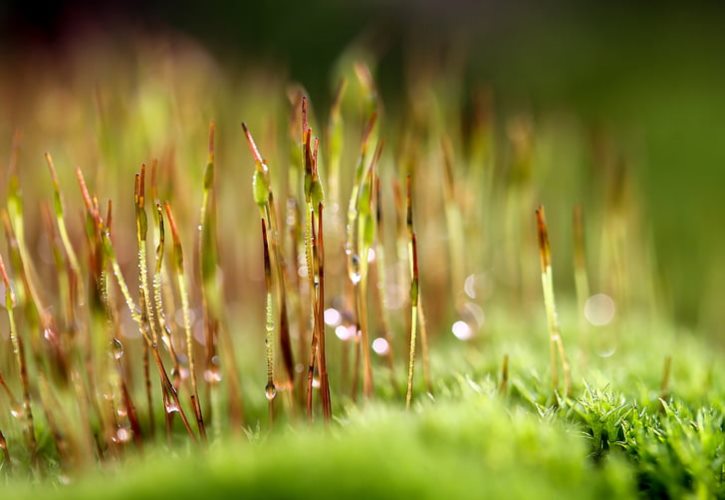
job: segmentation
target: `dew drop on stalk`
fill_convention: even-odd
[[[113,442],[119,444],[127,443],[131,439],[132,435],[132,431],[125,427],[119,427],[116,432],[112,439]]]
[[[114,359],[119,360],[123,357],[124,353],[124,348],[122,342],[117,338],[113,338],[111,344],[111,349]]]
[[[10,412],[13,417],[19,419],[23,418],[24,414],[24,409],[22,405],[20,404],[16,404],[12,406],[11,407]]]
[[[374,262],[376,258],[376,254],[374,249],[373,248],[369,248],[368,251],[368,262],[370,263]]]
[[[350,265],[349,276],[351,281],[354,285],[358,284],[361,280],[361,275],[359,270],[360,268],[360,257],[356,254],[352,254],[350,258]]]
[[[180,412],[180,408],[179,406],[173,398],[166,396],[164,398],[164,402],[165,410],[167,414],[171,414]]]
[[[268,401],[272,401],[276,396],[277,392],[275,385],[272,383],[270,383],[266,385],[265,390],[265,396]]]
[[[318,376],[314,376],[312,380],[312,387],[316,389],[320,388],[321,384],[320,378]]]
[[[220,383],[222,379],[221,372],[218,366],[212,366],[204,371],[204,380],[211,384],[215,384]]]
[[[50,328],[45,328],[43,331],[43,337],[46,341],[51,342],[52,342],[56,339],[56,335],[54,331]]]

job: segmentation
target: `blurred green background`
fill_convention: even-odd
[[[256,2],[217,1],[207,2],[101,2],[75,1],[46,5],[41,2],[3,2],[0,6],[1,55],[7,67],[33,50],[53,52],[85,31],[104,32],[122,40],[135,30],[157,34],[167,31],[188,35],[213,52],[230,71],[257,63],[285,72],[306,85],[314,101],[324,110],[329,94],[331,68],[341,53],[353,43],[368,47],[380,58],[377,75],[386,104],[395,102],[405,90],[405,69],[411,54],[463,60],[465,83],[489,82],[495,90],[497,105],[576,114],[591,130],[601,130],[636,153],[636,188],[642,193],[645,216],[652,224],[664,291],[671,299],[677,319],[690,324],[706,320],[711,334],[718,335],[713,325],[722,318],[718,302],[725,288],[725,236],[719,219],[725,212],[725,20],[720,5],[662,3],[636,6],[623,2],[541,2],[411,1],[337,1],[327,0]]]

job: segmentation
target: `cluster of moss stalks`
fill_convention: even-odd
[[[549,168],[538,152],[557,145],[550,129],[539,135],[530,114],[498,115],[489,89],[476,90],[461,113],[453,92],[440,82],[417,80],[405,121],[386,116],[368,64],[343,64],[327,114],[315,114],[303,88],[287,88],[284,118],[252,112],[260,143],[245,122],[233,130],[209,125],[206,163],[184,163],[197,156],[168,140],[162,156],[153,156],[128,177],[104,165],[123,153],[113,146],[114,125],[100,93],[96,109],[100,129],[95,168],[74,168],[45,154],[48,175],[32,181],[50,187],[51,199],[23,197],[20,171],[38,159],[23,153],[22,135],[13,138],[2,215],[6,245],[0,260],[6,319],[0,337],[0,468],[8,476],[74,481],[85,470],[134,456],[187,447],[200,450],[230,434],[252,440],[280,428],[268,451],[251,451],[285,472],[298,455],[326,488],[345,487],[347,467],[367,467],[354,455],[315,447],[330,440],[328,432],[305,425],[317,421],[347,429],[341,437],[364,452],[377,449],[375,433],[365,422],[386,414],[380,433],[409,447],[392,454],[413,464],[436,453],[435,440],[448,441],[440,467],[488,476],[498,467],[529,467],[538,460],[547,471],[560,467],[598,478],[588,486],[570,477],[574,492],[724,495],[722,373],[704,351],[647,332],[642,316],[658,308],[653,252],[645,236],[629,170],[602,153],[594,182],[602,191],[585,226],[580,205],[573,200],[552,231],[572,232],[571,242],[557,261],[573,280],[577,303],[561,317],[554,296],[554,261],[542,199],[561,198],[560,189],[539,183]],[[153,93],[136,103],[149,123],[166,120],[164,96]],[[546,455],[546,443],[571,441],[552,421],[583,432],[590,450],[562,446]],[[251,152],[219,170],[216,137],[222,130],[228,150]],[[114,181],[128,185],[114,206],[96,193]],[[408,466],[397,464],[400,477],[442,493]],[[499,482],[467,478],[474,493],[498,491]],[[165,478],[181,492],[183,460]],[[682,395],[673,390],[673,364],[684,371]],[[25,215],[25,209],[39,201],[41,224]],[[592,463],[583,468],[566,453],[589,454]],[[590,253],[586,235],[599,234],[600,251]],[[638,389],[617,371],[628,370],[631,363]],[[623,353],[619,365],[606,364],[617,350]],[[624,462],[632,464],[634,478],[626,479]],[[74,176],[74,193],[61,186]],[[507,417],[505,407],[528,415]],[[253,475],[239,483],[256,488]],[[340,477],[329,465],[339,458]],[[140,143],[162,137],[152,131]],[[394,494],[395,479],[383,476]]]

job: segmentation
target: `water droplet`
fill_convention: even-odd
[[[114,359],[119,360],[123,357],[124,353],[124,346],[118,338],[113,338],[111,344],[111,351]]]
[[[608,358],[614,355],[615,354],[617,349],[615,345],[610,346],[603,349],[599,350],[598,355],[603,358]]]
[[[316,389],[320,388],[321,384],[320,379],[319,377],[313,377],[312,383],[312,387]]]
[[[180,408],[179,406],[174,399],[168,396],[164,396],[164,402],[165,410],[167,414],[171,414],[180,412]]]
[[[220,370],[218,367],[212,367],[204,370],[204,380],[211,384],[216,384],[221,382],[222,378]]]
[[[123,406],[122,406],[117,409],[117,414],[119,418],[123,418],[127,417],[128,414],[126,408]]]
[[[611,297],[603,293],[599,293],[588,298],[584,307],[584,315],[588,322],[594,326],[607,326],[614,318],[616,310],[614,301]]]
[[[454,322],[451,328],[453,335],[460,340],[469,340],[473,335],[473,331],[469,324],[464,321],[459,320]]]
[[[13,417],[19,419],[23,418],[24,414],[24,409],[22,405],[21,404],[17,404],[12,406],[10,412]]]
[[[131,440],[132,435],[132,431],[125,427],[119,427],[116,432],[114,436],[112,437],[112,441],[117,444],[122,444],[127,442]]]
[[[482,328],[484,326],[486,317],[483,308],[476,304],[471,302],[466,302],[463,309],[462,314],[465,320],[470,323],[472,321],[478,328]]]
[[[341,324],[342,316],[338,310],[334,308],[327,308],[324,312],[324,321],[328,326],[335,327]]]
[[[355,336],[356,332],[356,327],[353,325],[344,326],[346,325],[340,325],[335,328],[335,333],[338,338],[343,341],[347,341],[351,339]]]
[[[57,337],[54,331],[50,328],[45,328],[43,331],[43,337],[46,341],[51,342],[56,341]]]
[[[485,300],[490,297],[493,291],[493,283],[486,272],[483,273],[471,274],[465,278],[463,288],[465,293],[469,298],[474,299]]]
[[[361,276],[360,273],[356,272],[352,272],[350,275],[350,279],[351,281],[354,285],[358,284],[361,280]]]
[[[277,391],[275,385],[271,382],[266,385],[265,390],[265,394],[267,401],[271,401],[276,397]]]
[[[385,338],[379,337],[374,339],[372,343],[372,348],[375,353],[381,356],[388,354],[390,347],[388,342]]]
[[[376,257],[376,253],[374,249],[373,248],[369,248],[368,253],[368,262],[371,263],[375,261]]]

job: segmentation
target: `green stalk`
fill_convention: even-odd
[[[182,313],[185,335],[189,375],[191,383],[191,398],[199,431],[202,436],[206,438],[206,434],[201,405],[198,394],[198,387],[195,363],[195,359],[189,302],[188,286],[184,268],[184,262],[183,251],[178,230],[170,205],[167,201],[164,206],[171,229],[173,242],[174,264],[178,288],[181,301]]]
[[[367,398],[373,395],[373,384],[372,363],[368,336],[366,302],[364,295],[366,291],[367,260],[369,245],[365,244],[366,234],[372,234],[372,218],[369,212],[370,191],[361,200],[361,192],[365,186],[372,189],[365,181],[369,171],[366,167],[366,161],[368,142],[376,123],[377,113],[372,113],[362,138],[360,155],[355,171],[352,190],[348,208],[346,231],[345,251],[347,255],[347,267],[349,279],[353,286],[356,302],[357,318],[360,334],[359,348],[362,352],[363,362],[363,393]],[[361,208],[369,211],[361,218],[360,212]],[[376,156],[380,149],[376,149]],[[374,159],[370,166],[377,160]]]
[[[178,390],[181,379],[181,371],[180,362],[173,342],[172,331],[166,318],[163,299],[164,267],[165,235],[163,216],[163,210],[160,202],[156,200],[154,213],[154,234],[155,254],[156,258],[152,283],[154,303],[156,311],[156,316],[162,337],[174,364],[173,372],[174,386]]]
[[[563,345],[555,302],[554,294],[550,247],[544,209],[541,205],[536,211],[542,278],[542,283],[550,340],[550,365],[552,380],[552,387],[554,391],[558,391],[558,369],[557,354],[562,366],[564,378],[564,395],[568,396],[570,391],[571,383],[570,366]]]
[[[343,77],[338,85],[330,110],[327,132],[327,163],[329,167],[329,175],[330,197],[334,206],[338,207],[340,202],[340,166],[342,155],[344,136],[344,123],[341,111],[342,101],[347,85],[347,80]],[[336,209],[334,213],[339,213]]]
[[[326,421],[329,422],[332,417],[331,394],[330,395],[329,377],[327,369],[324,314],[325,296],[325,263],[323,211],[323,205],[321,201],[318,205],[318,212],[319,216],[318,220],[317,241],[317,266],[319,283],[317,315],[316,323],[319,329],[319,341],[318,350],[320,358],[320,372],[323,414]]]
[[[279,239],[280,234],[276,208],[272,191],[269,166],[263,158],[246,124],[242,122],[242,127],[255,163],[255,169],[252,183],[254,200],[260,212],[260,217],[265,223],[265,233],[268,237],[268,243],[270,254],[270,266],[274,258],[274,267],[276,278],[276,292],[279,305],[280,331],[280,345],[284,367],[290,382],[290,387],[294,386],[295,375],[293,354],[289,328],[286,292],[287,283],[286,266]],[[268,292],[272,292],[273,288],[269,288]]]
[[[444,170],[445,175],[444,190],[444,207],[448,232],[449,262],[450,262],[452,295],[455,308],[460,311],[462,305],[459,298],[463,289],[465,257],[463,252],[465,248],[463,221],[458,203],[457,203],[453,153],[450,140],[447,136],[442,142]]]
[[[41,211],[45,232],[47,236],[51,250],[53,261],[58,278],[58,285],[59,301],[63,310],[65,328],[74,331],[75,329],[74,299],[72,290],[74,278],[69,274],[65,259],[60,245],[58,239],[58,235],[53,224],[52,217],[47,203],[41,203]]]
[[[225,349],[220,350],[229,382],[230,416],[234,428],[240,428],[243,418],[242,402],[240,398],[241,390],[232,339],[225,328],[220,325],[222,321],[222,298],[217,276],[218,254],[216,240],[216,215],[214,207],[215,161],[214,141],[215,135],[215,125],[213,121],[209,127],[208,160],[204,172],[202,202],[200,212],[200,226],[199,249],[200,273],[202,282],[201,291],[206,337],[206,358],[205,379],[208,386],[212,409],[221,407],[218,389],[221,378],[218,356],[218,336],[220,331],[224,336]],[[221,438],[221,416],[219,411],[212,411],[212,419],[216,437]]]
[[[275,326],[274,322],[272,292],[273,287],[268,235],[267,232],[265,219],[261,218],[263,246],[265,279],[266,290],[265,311],[265,348],[266,358],[267,380],[265,388],[265,395],[269,403],[269,413],[270,425],[273,421],[274,417],[274,401],[277,392],[274,381],[274,360],[273,337]]]
[[[310,419],[312,415],[312,383],[314,374],[315,360],[319,360],[319,369],[321,380],[323,414],[327,422],[331,417],[331,405],[325,353],[320,350],[325,348],[323,315],[324,307],[324,292],[320,274],[321,259],[320,252],[325,252],[317,240],[319,233],[315,235],[315,217],[322,218],[322,214],[324,195],[322,184],[318,170],[318,152],[319,140],[315,140],[314,151],[310,147],[311,130],[308,128],[305,135],[305,164],[304,189],[306,208],[306,251],[311,300],[311,313],[313,324],[313,335],[308,372],[307,413]]]
[[[33,265],[33,261],[28,251],[25,239],[23,205],[17,173],[13,171],[8,182],[7,219],[16,243],[20,267],[25,287],[29,294],[34,311],[39,321],[43,339],[48,343],[55,367],[63,378],[67,378],[67,362],[63,353],[58,333],[55,326],[53,318],[44,304],[41,297],[36,284],[36,271]]]
[[[84,297],[85,293],[79,260],[71,242],[65,222],[64,209],[64,203],[56,170],[50,153],[45,153],[46,162],[47,162],[53,184],[54,194],[54,208],[59,235],[69,264],[74,276],[74,282],[77,289],[77,293],[78,297]]]
[[[582,335],[586,332],[588,323],[585,318],[584,313],[585,305],[590,293],[589,288],[589,283],[586,260],[585,241],[582,212],[580,204],[574,207],[573,224],[574,246],[574,269],[575,285],[577,300],[579,321]]]
[[[136,235],[138,252],[137,256],[139,277],[139,294],[141,323],[148,326],[151,334],[151,345],[158,346],[158,338],[152,305],[152,299],[148,282],[147,243],[147,215],[145,209],[145,165],[142,164],[140,173],[136,174],[134,199],[135,203]],[[155,428],[155,420],[153,408],[153,400],[149,370],[149,346],[147,343],[144,347],[144,375],[151,432],[153,436]],[[163,394],[166,419],[167,425],[170,424],[168,417],[167,394]]]
[[[5,287],[5,306],[8,319],[10,337],[16,364],[20,378],[22,389],[23,403],[21,416],[25,422],[25,432],[31,455],[35,456],[37,445],[35,434],[34,422],[31,404],[30,385],[25,357],[24,344],[22,339],[19,335],[16,326],[14,312],[15,298],[12,284],[7,273],[2,255],[0,255],[0,275]]]
[[[411,181],[410,175],[407,178],[407,215],[406,220],[409,236],[408,248],[409,258],[410,286],[410,304],[411,310],[409,339],[410,337],[408,372],[406,398],[406,409],[410,408],[413,395],[413,388],[416,348],[416,333],[418,316],[419,298],[419,270],[418,265],[417,242],[416,234],[413,227]]]
[[[383,208],[381,184],[379,175],[375,175],[374,179],[375,233],[375,263],[377,282],[377,292],[376,294],[380,316],[380,324],[383,336],[388,345],[388,351],[385,355],[389,367],[391,385],[394,391],[398,391],[397,383],[395,375],[394,352],[394,348],[386,305],[387,272],[386,265],[385,254],[383,218]]]

